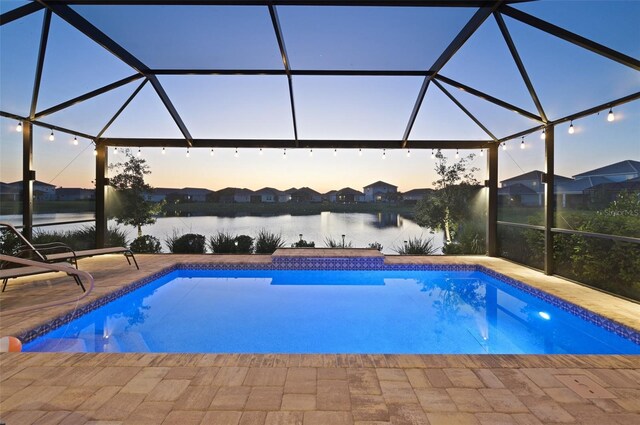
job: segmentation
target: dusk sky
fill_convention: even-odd
[[[338,150],[336,157],[332,149],[288,149],[285,161],[282,150],[239,149],[239,158],[234,158],[234,149],[216,149],[212,158],[209,149],[192,149],[187,160],[186,149],[141,149],[153,172],[148,181],[156,187],[275,187],[280,189],[308,186],[322,192],[347,186],[358,189],[379,179],[406,189],[429,187],[435,179],[430,150],[387,150],[383,161],[382,150]],[[476,11],[469,8],[359,8],[278,6],[278,12],[292,69],[371,69],[426,70]],[[113,7],[81,5],[73,8],[151,68],[220,68],[283,69],[267,7]],[[293,77],[293,85],[300,139],[401,139],[423,78],[419,77]],[[194,138],[294,138],[286,76],[162,76],[158,77]],[[640,90],[640,73],[509,18],[504,18],[548,116],[553,120]],[[53,14],[38,105],[39,111],[135,73],[136,72]],[[556,127],[556,172],[568,176],[625,159],[640,160],[640,101],[613,108],[617,119],[608,124],[605,112],[574,121],[575,135],[567,134],[569,122]],[[640,1],[543,1],[513,6],[636,58],[640,57]],[[492,16],[442,69],[441,74],[535,113],[535,108]],[[29,111],[43,11],[0,27],[0,110],[24,116]],[[73,136],[55,131],[55,142],[48,141],[49,128],[35,127],[34,160],[38,180],[65,187],[91,187],[94,176],[93,146],[86,138],[73,145]],[[487,135],[432,83],[409,139],[488,139]],[[148,83],[107,131],[105,137],[181,137],[181,133]],[[44,122],[96,135],[142,81],[137,81],[40,119]],[[499,138],[534,126],[538,123],[446,85],[447,89]],[[544,144],[537,133],[526,137],[526,149],[520,150],[520,139],[508,142],[506,151],[500,150],[500,180],[534,169],[544,169]],[[0,182],[15,181],[21,177],[21,135],[15,132],[16,120],[0,119]],[[484,180],[485,158],[477,157],[474,164],[482,168],[477,179]],[[2,12],[27,2],[1,1]],[[122,159],[109,150],[110,162]],[[455,151],[446,152],[452,162]]]

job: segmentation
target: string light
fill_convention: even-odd
[[[333,155],[334,157],[337,156],[337,149],[334,149]]]
[[[236,147],[235,150],[234,157],[237,158],[239,157],[238,149]]]
[[[525,144],[524,137],[523,135],[521,142],[520,148],[523,149],[525,149]]]
[[[93,152],[94,156],[97,156],[98,152],[97,151],[97,147],[95,147]]]
[[[286,159],[287,158],[286,154],[287,156],[286,148],[284,148],[283,153],[283,159]]]
[[[502,145],[502,149],[506,151],[507,147],[506,146],[506,142],[503,142]]]
[[[190,156],[190,152],[189,148],[187,148],[186,153],[186,157],[189,158]]]
[[[263,150],[261,147],[259,150],[259,155],[263,155]]]
[[[459,157],[459,153],[458,148],[456,151],[455,158],[458,159]]]
[[[314,156],[313,155],[313,149],[310,149],[309,154],[310,157]]]
[[[115,147],[114,150],[114,154],[116,155],[120,154],[119,153],[118,147]]]
[[[210,156],[214,156],[214,150],[212,147],[210,151]]]
[[[48,139],[50,140],[48,141],[54,141],[55,139],[55,137],[52,129]]]
[[[481,149],[479,155],[481,157],[485,156],[484,155],[484,149]]]
[[[383,160],[386,159],[386,149],[383,149],[383,153],[382,158]]]
[[[542,140],[546,139],[546,132],[544,128],[543,127],[540,137]]]
[[[78,143],[77,137],[74,137],[73,141],[73,145],[76,145],[77,147]]]
[[[611,107],[610,109],[607,116],[607,120],[608,122],[612,122],[616,119],[615,118],[614,114]]]
[[[432,148],[431,155],[431,159],[435,159],[435,156],[434,151]]]
[[[165,155],[166,154],[166,150],[164,146],[162,149],[162,155]]]
[[[18,132],[22,132],[22,124],[23,123],[19,122],[16,128],[17,133]]]
[[[410,150],[407,150],[407,158],[410,158],[411,157],[411,153]]]
[[[361,156],[362,156],[362,149],[360,148],[358,152],[358,155]]]
[[[141,155],[141,148],[139,148],[137,154],[138,157],[142,156]]]
[[[575,130],[573,125],[572,120],[571,121],[568,131],[569,134],[574,134]]]

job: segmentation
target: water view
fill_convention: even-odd
[[[253,237],[263,228],[276,233],[281,233],[288,246],[300,239],[300,233],[305,241],[314,241],[317,247],[325,247],[324,240],[329,237],[341,241],[344,234],[346,243],[351,242],[353,247],[365,247],[376,241],[383,246],[382,252],[386,254],[396,254],[394,247],[399,247],[410,238],[421,237],[433,237],[434,245],[439,248],[438,254],[443,244],[443,232],[430,233],[429,229],[418,226],[415,222],[399,214],[387,213],[346,213],[324,212],[315,215],[241,216],[230,217],[208,216],[174,217],[158,217],[156,224],[143,227],[143,233],[154,236],[163,241],[175,231],[179,233],[198,233],[208,237],[219,231],[240,235],[244,234]],[[93,213],[59,213],[34,215],[34,224],[43,223],[52,223],[93,219]],[[39,231],[58,231],[75,229],[92,223],[39,227]],[[21,215],[5,215],[0,217],[0,221],[17,225],[21,225]],[[133,240],[136,236],[134,228],[121,226],[127,230],[129,240]],[[115,220],[109,220],[109,226],[117,226]],[[169,251],[163,242],[163,251]]]

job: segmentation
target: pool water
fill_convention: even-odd
[[[640,354],[640,346],[632,342],[480,272],[402,271],[189,270],[178,270],[170,273],[25,345],[24,351],[235,353],[276,353],[499,354]]]

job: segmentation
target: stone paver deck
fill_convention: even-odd
[[[4,353],[0,355],[0,421],[9,424],[157,424],[276,425],[487,424],[640,424],[640,356],[384,355],[297,355],[109,353]],[[638,305],[498,259],[483,257],[386,257],[387,262],[448,263],[478,263],[555,294],[638,329],[640,313]],[[0,298],[0,335],[10,335],[28,329],[74,307],[62,306],[15,315],[10,310],[80,293],[72,279],[59,273],[12,280]],[[85,303],[176,262],[271,262],[270,256],[221,256],[139,255],[140,271],[128,266],[120,255],[80,260],[80,268],[89,272],[96,278],[96,287]]]

